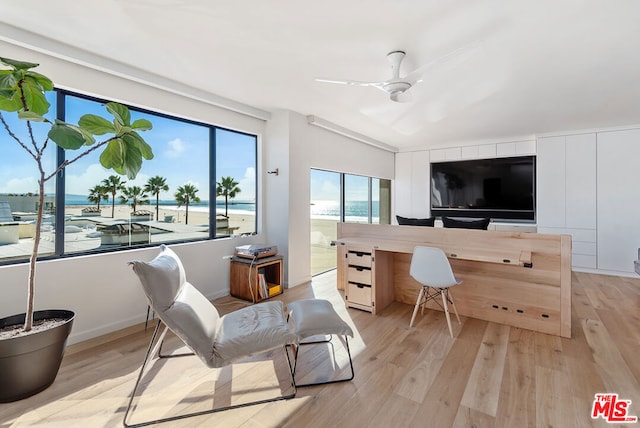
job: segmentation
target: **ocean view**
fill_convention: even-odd
[[[256,204],[254,202],[242,201],[230,201],[228,206],[229,212],[242,213],[255,213]],[[93,206],[97,204],[89,201],[85,195],[65,195],[65,205],[69,207],[78,206]],[[209,201],[204,201],[199,202],[189,203],[189,211],[199,211],[204,212],[209,210]],[[180,210],[185,210],[184,206],[178,208],[175,200],[161,200],[159,202],[159,206],[169,209]],[[222,201],[216,200],[216,210],[224,212],[225,204],[223,200]],[[101,207],[111,206],[111,199],[101,202]],[[118,197],[116,199],[116,206],[122,205]],[[150,205],[155,206],[155,199],[150,199]]]
[[[310,207],[310,218],[326,219],[338,221],[340,217],[340,204],[336,201],[312,201]],[[368,216],[368,205],[367,201],[345,201],[345,219],[348,221],[366,220]],[[228,212],[254,214],[256,210],[256,206],[255,202],[245,201],[229,201]],[[94,206],[96,204],[89,201],[85,195],[65,195],[65,205],[69,207],[80,206]],[[189,208],[190,211],[209,212],[209,201],[202,201],[195,203],[190,203]],[[175,210],[185,210],[184,206],[178,208],[175,200],[161,200],[159,202],[159,206],[163,208]],[[375,221],[379,216],[379,205],[378,201],[372,201],[372,216]],[[216,212],[224,212],[225,208],[224,201],[216,200]],[[101,202],[101,207],[107,207],[111,206],[111,200]],[[121,205],[118,197],[116,199],[116,206]],[[155,206],[155,202],[152,198],[149,205]]]
[[[310,214],[312,218],[317,218],[332,219],[338,221],[340,217],[340,205],[338,201],[311,201]],[[359,219],[368,219],[368,201],[345,201],[345,219],[348,221],[356,221]],[[378,201],[372,201],[372,216],[374,220],[379,218],[379,205]]]

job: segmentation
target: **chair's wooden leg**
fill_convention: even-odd
[[[410,328],[411,328],[414,322],[417,312],[422,300],[424,292],[424,287],[421,287],[414,309],[410,323]]]
[[[460,325],[461,323],[454,300],[451,294],[449,289],[447,289],[447,297],[451,303],[458,322]]]
[[[443,306],[446,317],[447,322],[451,337],[453,338],[454,337],[449,313],[447,301],[446,292],[445,290],[441,290],[441,293],[443,302]]]

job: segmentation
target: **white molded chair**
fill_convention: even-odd
[[[432,247],[416,246],[414,250],[411,261],[410,268],[410,275],[422,285],[412,316],[410,323],[410,329],[414,322],[418,310],[422,305],[423,311],[425,305],[432,300],[444,310],[449,330],[452,338],[453,334],[448,306],[452,305],[459,324],[461,322],[456,308],[449,290],[450,287],[460,284],[462,281],[456,279],[453,273],[449,262],[445,254],[441,249]],[[435,299],[442,296],[442,305]]]

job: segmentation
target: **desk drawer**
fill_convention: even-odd
[[[349,265],[352,265],[364,267],[371,267],[372,263],[372,258],[371,253],[356,251],[350,250],[347,254],[347,261]]]
[[[356,282],[349,282],[348,285],[347,299],[349,303],[353,303],[368,306],[372,306],[371,291],[371,285],[355,283]]]
[[[348,282],[353,282],[362,284],[371,285],[371,269],[366,267],[352,266],[351,265],[348,268],[347,277]]]

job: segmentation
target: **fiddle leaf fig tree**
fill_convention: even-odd
[[[40,242],[45,190],[45,183],[53,178],[67,166],[90,153],[102,149],[99,159],[101,165],[133,180],[141,168],[143,161],[153,159],[153,153],[151,148],[138,132],[152,129],[152,125],[147,119],[138,119],[132,123],[129,109],[125,106],[115,103],[106,103],[106,109],[113,119],[108,120],[97,115],[89,114],[82,116],[76,125],[57,120],[52,121],[45,117],[49,110],[50,105],[46,98],[46,91],[53,91],[54,85],[49,78],[33,70],[38,64],[0,57],[0,62],[5,68],[0,71],[0,122],[9,138],[0,139],[0,152],[4,144],[17,143],[34,160],[38,170],[38,204],[32,252],[30,258],[27,285],[27,304],[24,331],[31,331],[33,322],[36,262]],[[51,142],[69,152],[69,157],[53,170],[48,172],[44,170],[43,155]],[[7,117],[14,114],[25,123],[26,137],[21,137],[10,128]],[[36,140],[32,122],[39,122],[49,126],[47,136],[41,141]],[[106,136],[98,142],[94,136]]]

